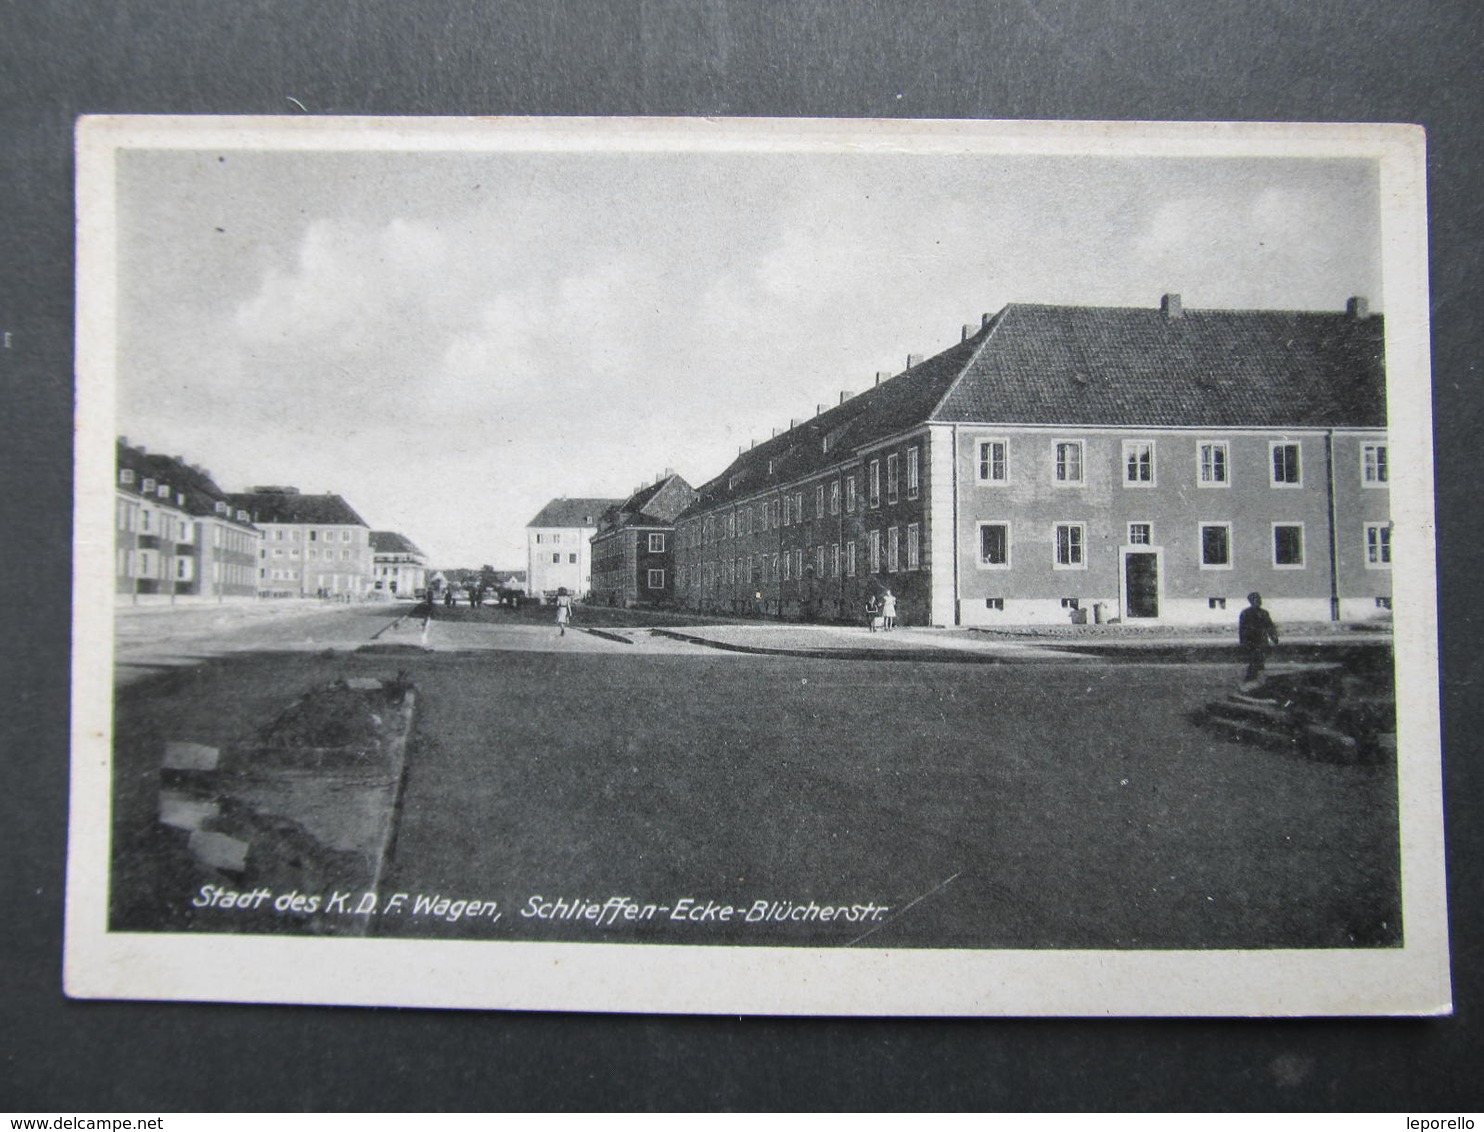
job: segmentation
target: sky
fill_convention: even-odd
[[[372,527],[405,533],[439,566],[525,567],[525,524],[554,496],[624,497],[671,467],[696,486],[719,474],[744,446],[904,366],[908,354],[932,355],[959,341],[960,327],[1013,301],[1151,307],[1175,291],[1189,308],[1341,310],[1351,294],[1382,310],[1377,165],[1363,160],[765,153],[303,152],[124,150],[118,164],[118,430],[132,442],[204,465],[227,491],[274,483],[343,495]]]

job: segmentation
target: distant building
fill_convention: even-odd
[[[674,596],[674,520],[696,500],[696,493],[684,479],[669,470],[654,483],[638,489],[626,500],[602,513],[596,533],[592,537],[592,600],[612,606],[670,603]]]
[[[1011,304],[932,359],[910,358],[907,369],[749,449],[699,491],[699,500],[677,522],[679,597],[689,608],[807,618],[859,620],[870,596],[893,590],[902,624],[991,626],[1118,619],[1128,623],[1234,623],[1249,591],[1260,591],[1277,620],[1388,618],[1392,559],[1383,318],[1353,298],[1344,312],[1184,310],[1178,295],[1166,295],[1158,310]]]
[[[280,597],[361,597],[371,592],[373,567],[369,526],[339,494],[307,495],[292,487],[260,486],[232,496],[233,505],[246,511],[263,534],[258,563],[258,590],[261,595]]]
[[[254,596],[261,533],[253,526],[246,511],[237,507],[204,469],[179,457],[155,454],[120,437],[116,447],[116,593],[134,598],[155,597],[241,598]]]
[[[591,588],[591,537],[597,530],[599,518],[610,508],[620,504],[623,500],[595,498],[559,498],[551,501],[527,524],[528,544],[528,560],[526,590],[528,594],[550,593],[564,587],[577,596],[587,595]]]
[[[373,567],[372,580],[372,592],[410,597],[425,589],[427,584],[426,556],[417,546],[399,532],[373,531],[370,536]]]

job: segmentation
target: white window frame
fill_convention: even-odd
[[[1009,442],[1007,437],[976,437],[974,442],[975,482],[982,486],[1002,486],[1010,483]],[[1000,445],[999,462],[1001,475],[994,476],[995,459],[992,451],[987,461],[982,450],[989,445]]]
[[[840,515],[841,495],[841,487],[839,479],[831,481],[829,511],[830,515],[835,516]]]
[[[853,472],[845,478],[845,512],[853,514],[857,506],[858,488],[856,478]]]
[[[1126,536],[1126,546],[1153,546],[1154,542],[1153,535],[1153,522],[1147,521],[1131,521],[1127,523]],[[1148,537],[1144,542],[1137,542],[1134,537],[1134,527],[1143,527]]]
[[[1271,487],[1281,489],[1301,489],[1303,485],[1303,468],[1304,462],[1301,442],[1294,440],[1278,440],[1269,442],[1268,474]],[[1275,461],[1276,453],[1281,448],[1293,448],[1296,454],[1298,478],[1294,481],[1282,480],[1277,479],[1277,469]]]
[[[830,560],[830,578],[839,578],[841,574],[841,550],[839,542],[831,545]]]
[[[897,525],[893,525],[887,529],[887,573],[894,574],[900,571],[900,529]]]
[[[821,482],[815,485],[816,489],[816,517],[824,517],[826,512],[825,495],[825,484]]]
[[[1157,445],[1153,439],[1132,438],[1123,440],[1121,446],[1122,483],[1125,488],[1136,489],[1149,489],[1157,486]],[[1137,459],[1141,449],[1146,449],[1148,458],[1147,467],[1148,478],[1132,478],[1131,473],[1135,467],[1142,467],[1142,464],[1132,464],[1130,459]]]
[[[868,482],[867,505],[869,509],[879,508],[881,504],[881,472],[880,459],[870,461],[868,468]]]
[[[1052,561],[1053,569],[1063,571],[1086,570],[1088,566],[1087,522],[1083,521],[1062,521],[1053,524],[1052,537]],[[1081,560],[1074,562],[1061,562],[1061,533],[1063,529],[1077,532],[1077,550]],[[1069,539],[1068,548],[1070,557],[1072,545]]]
[[[1230,448],[1229,441],[1209,439],[1198,439],[1196,447],[1196,482],[1198,487],[1204,489],[1223,489],[1231,487],[1232,471]],[[1221,472],[1224,479],[1207,479],[1206,449],[1221,453]]]
[[[912,445],[907,448],[907,499],[916,500],[920,493],[920,446]]]
[[[853,539],[845,544],[845,576],[853,578],[857,575],[857,544]]]
[[[881,532],[877,528],[867,532],[867,558],[868,574],[875,575],[881,572]]]
[[[1363,549],[1365,568],[1371,570],[1390,570],[1392,566],[1392,522],[1365,522],[1363,532]],[[1378,536],[1373,543],[1372,537],[1373,532]]]
[[[1389,489],[1389,443],[1385,441],[1363,442],[1361,448],[1361,482],[1364,489]]]
[[[1203,521],[1198,522],[1197,543],[1200,569],[1208,571],[1229,571],[1233,569],[1235,554],[1231,521]],[[1226,563],[1207,563],[1205,553],[1205,531],[1209,528],[1220,528],[1226,531]]]
[[[886,472],[887,504],[896,504],[899,500],[899,477],[900,462],[899,453],[887,453],[886,462]]]
[[[906,570],[912,573],[921,569],[921,529],[918,523],[908,523],[906,530]]]
[[[1012,524],[1007,520],[982,520],[976,524],[975,543],[975,560],[977,568],[981,570],[1008,570],[1012,568]],[[1004,528],[1004,561],[1000,563],[986,561],[984,554],[984,530],[991,527]]]
[[[665,550],[665,534],[661,532],[652,532],[648,534],[648,553],[663,553]]]
[[[1280,570],[1302,570],[1307,568],[1307,542],[1304,522],[1285,522],[1272,522],[1270,541],[1270,555],[1273,568]],[[1278,556],[1277,531],[1281,528],[1296,528],[1299,532],[1299,553],[1300,561],[1296,563],[1278,563]]]
[[[1079,488],[1086,486],[1086,441],[1067,439],[1052,440],[1052,464],[1053,482],[1056,487]],[[1076,451],[1078,478],[1063,478],[1062,472],[1065,462],[1060,451],[1064,446]]]
[[[792,580],[792,554],[785,552],[782,556],[782,570],[783,568],[782,580],[786,582]]]

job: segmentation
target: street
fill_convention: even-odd
[[[1035,650],[997,662],[844,660],[722,652],[662,637],[631,645],[552,627],[511,625],[476,649],[456,636],[470,627],[434,624],[428,638],[446,630],[441,651],[241,653],[121,687],[116,740],[117,822],[148,821],[157,745],[164,738],[227,742],[274,714],[309,686],[351,676],[408,674],[418,698],[399,824],[380,891],[382,904],[403,895],[372,927],[382,935],[504,940],[899,947],[1062,948],[1330,947],[1396,945],[1401,938],[1394,766],[1341,765],[1218,739],[1187,717],[1232,688],[1230,666],[1042,656]],[[455,901],[485,914],[448,915]]]

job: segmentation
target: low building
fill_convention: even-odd
[[[528,552],[526,593],[536,595],[554,593],[561,587],[578,596],[586,596],[591,589],[591,537],[596,533],[599,519],[608,509],[623,502],[616,499],[563,497],[551,501],[527,524]]]
[[[671,604],[674,597],[674,520],[696,500],[696,493],[684,479],[669,469],[652,484],[637,489],[628,499],[604,512],[592,540],[592,601],[612,606]]]
[[[116,592],[136,600],[142,597],[242,598],[255,596],[258,552],[262,539],[245,510],[236,507],[204,468],[186,462],[183,457],[152,453],[120,437],[116,447]]]
[[[247,512],[264,537],[259,553],[257,586],[261,596],[359,598],[371,592],[373,567],[369,526],[339,494],[305,495],[295,487],[259,486],[232,496],[233,505]]]
[[[427,581],[426,555],[409,539],[397,532],[373,531],[370,535],[373,568],[372,577],[372,592],[395,596],[411,597],[426,589]]]
[[[1186,310],[1174,294],[1153,309],[1012,304],[963,333],[961,342],[852,397],[741,453],[676,523],[680,599],[689,608],[824,619],[859,619],[869,598],[893,590],[901,623],[943,625],[1053,624],[1099,619],[1143,623],[1233,622],[1249,591],[1259,591],[1279,621],[1389,617],[1391,545],[1383,319],[1354,298],[1343,312]]]

